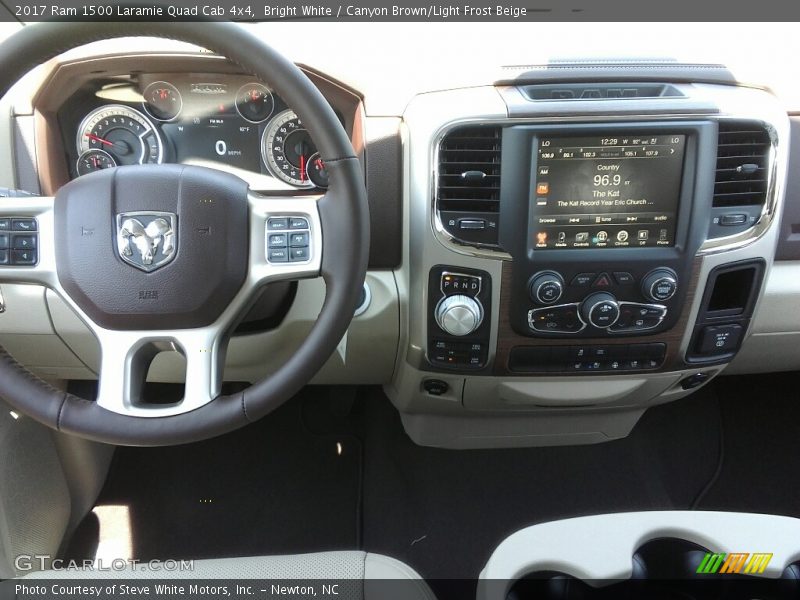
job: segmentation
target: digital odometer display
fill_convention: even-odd
[[[536,250],[556,249],[648,247],[674,246],[678,205],[680,196],[686,138],[685,134],[625,134],[586,137],[537,137],[531,196],[530,246]]]

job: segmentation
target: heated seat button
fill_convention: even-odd
[[[737,324],[728,324],[730,325],[708,326],[703,329],[700,339],[699,352],[703,354],[725,354],[735,351],[738,347],[743,331],[742,326]]]

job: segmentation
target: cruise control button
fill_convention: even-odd
[[[309,243],[309,235],[306,231],[306,233],[294,233],[290,234],[289,239],[289,245],[293,247],[307,247]]]
[[[24,266],[33,265],[37,262],[37,254],[35,250],[11,250],[11,264]]]
[[[271,248],[277,248],[286,247],[288,238],[287,234],[281,233],[279,234],[270,234],[268,237],[268,246]]]
[[[20,231],[24,232],[37,230],[37,225],[35,219],[29,218],[23,219],[12,219],[11,228],[14,231]]]
[[[285,248],[283,249],[270,249],[268,253],[268,261],[273,263],[280,262],[288,262],[288,252]]]
[[[36,248],[37,244],[36,245],[37,240],[35,235],[14,235],[13,238],[12,245],[13,249],[23,250],[34,249]],[[0,247],[2,247],[1,243]]]
[[[294,230],[301,229],[308,229],[309,225],[307,219],[302,217],[293,217],[289,219],[289,228]]]
[[[295,262],[300,262],[308,260],[309,256],[309,252],[307,248],[290,248],[290,261]]]
[[[288,228],[288,222],[287,218],[269,218],[267,224],[267,228],[270,230],[284,230]]]

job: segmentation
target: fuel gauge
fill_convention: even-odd
[[[79,176],[100,170],[117,166],[117,164],[113,157],[106,151],[98,149],[92,149],[82,153],[77,162],[77,171]]]

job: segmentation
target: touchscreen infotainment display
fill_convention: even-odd
[[[675,244],[676,220],[680,194],[686,138],[685,134],[641,134],[625,132],[619,135],[606,133],[596,136],[574,137],[541,136],[536,140],[536,156],[532,178],[530,244],[535,250],[556,249],[648,247],[669,247]]]

